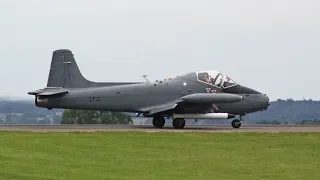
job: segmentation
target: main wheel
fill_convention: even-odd
[[[233,128],[239,128],[241,125],[241,121],[237,119],[233,120],[231,124]]]
[[[165,121],[164,117],[158,116],[157,116],[153,118],[153,126],[156,128],[162,128],[164,126],[165,122]]]
[[[185,120],[181,118],[175,118],[177,119],[173,119],[172,123],[174,128],[177,129],[183,129],[185,125]]]

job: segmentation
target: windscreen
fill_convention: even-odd
[[[225,79],[223,83],[223,87],[225,88],[233,86],[235,86],[237,83],[229,77],[230,76],[225,75]]]
[[[200,81],[207,84],[214,85],[216,84],[216,80],[218,76],[221,73],[214,71],[200,71],[202,72],[197,72],[197,77],[199,82]]]
[[[200,71],[198,72],[197,73],[197,77],[200,82],[215,86],[220,87],[226,88],[229,87],[236,85],[235,81],[232,80],[229,76],[225,75],[222,73],[215,71]]]

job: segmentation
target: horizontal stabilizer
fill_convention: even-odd
[[[68,93],[68,91],[62,88],[45,88],[47,89],[42,89],[27,93],[30,95],[43,96],[52,96],[63,95]]]
[[[62,91],[60,92],[43,92],[38,94],[38,96],[46,96],[61,95],[66,94],[69,92],[67,91]]]
[[[29,92],[27,93],[30,95],[36,95],[44,91],[42,90],[44,89],[40,89],[35,91]]]

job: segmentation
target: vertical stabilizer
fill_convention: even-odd
[[[80,88],[87,87],[90,83],[88,80],[83,77],[77,65],[73,55],[72,51],[65,49],[61,49],[53,52],[49,75],[47,85],[47,87],[53,87],[74,88]]]
[[[107,86],[117,86],[124,85],[137,84],[141,82],[95,82],[87,80],[81,73],[77,65],[73,55],[72,51],[71,51],[67,49],[60,49],[53,52],[49,75],[47,85],[47,87],[74,88],[98,87]]]

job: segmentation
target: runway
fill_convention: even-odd
[[[259,132],[264,133],[295,132],[320,132],[320,126],[303,126],[289,125],[283,126],[261,125],[242,125],[239,129],[235,129],[228,125],[212,125],[198,126],[186,125],[184,129],[175,129],[171,126],[166,126],[160,129],[156,129],[149,125],[104,125],[98,124],[100,125],[0,125],[0,131],[19,131],[42,132],[87,132],[110,131],[127,131],[150,132],[209,132],[213,133],[218,132]]]

